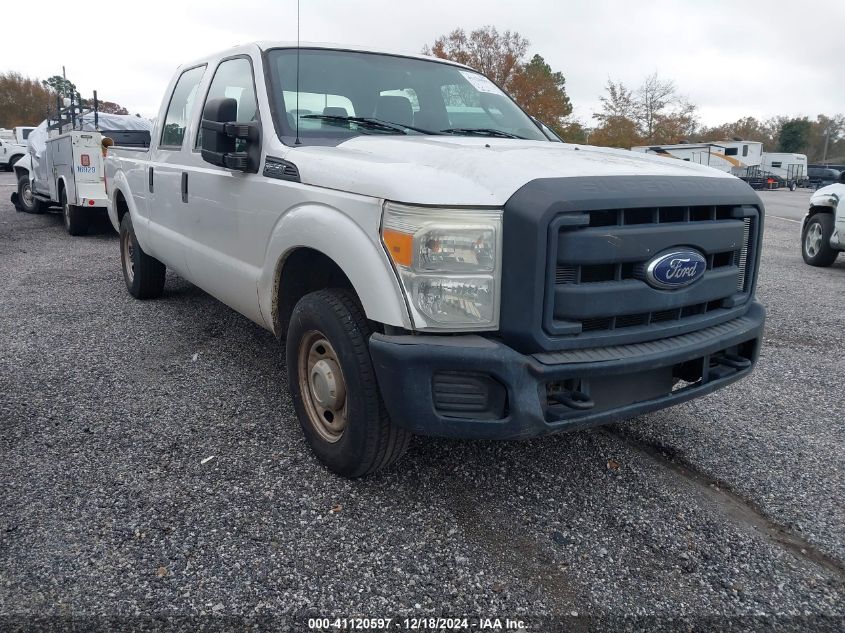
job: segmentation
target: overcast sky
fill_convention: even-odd
[[[468,30],[486,25],[517,31],[530,40],[530,54],[541,53],[554,69],[564,73],[577,118],[589,124],[608,76],[634,86],[651,71],[674,80],[680,91],[698,105],[701,123],[713,125],[747,116],[832,114],[845,111],[845,0],[767,0],[759,3],[723,0],[508,0],[301,0],[301,38],[308,41],[327,41],[415,53],[438,36],[460,26]],[[296,40],[296,0],[243,0],[228,2],[189,0],[75,3],[43,1],[30,5],[39,15],[15,16],[21,9],[7,9],[0,44],[0,71],[14,70],[43,79],[65,69],[85,98],[96,88],[101,98],[117,102],[145,116],[155,116],[166,84],[178,64],[230,46],[258,39]]]

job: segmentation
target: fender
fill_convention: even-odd
[[[13,169],[16,175],[18,181],[24,176],[28,177],[31,181],[32,177],[32,157],[27,153],[22,156],[13,166]]]
[[[140,214],[124,171],[118,170],[108,179],[108,194],[107,211],[109,219],[116,232],[120,234],[120,224],[116,201],[117,193],[121,194],[126,203],[128,210],[132,217],[133,226],[138,243],[145,252],[150,253],[154,252],[149,248],[148,237],[148,218]]]
[[[306,247],[320,252],[332,259],[346,274],[359,298],[368,318],[384,324],[413,329],[402,292],[392,266],[377,236],[371,237],[349,217],[330,206],[307,204],[292,209],[279,219],[271,234],[265,254],[265,261],[258,285],[259,306],[265,322],[274,327],[274,297],[287,256],[297,248]]]
[[[840,206],[840,202],[845,196],[845,184],[839,183],[834,183],[816,191],[810,198],[810,208],[802,223],[802,234],[809,220],[815,213],[828,212],[834,216],[834,227],[830,239],[830,247],[839,250],[845,249],[845,212],[845,206]]]

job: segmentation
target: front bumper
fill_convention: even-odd
[[[678,336],[643,343],[524,355],[496,340],[477,336],[392,336],[373,334],[369,346],[383,398],[394,423],[417,434],[447,437],[515,439],[580,429],[624,419],[702,396],[746,376],[758,358],[766,311],[754,301],[743,316],[722,324]]]

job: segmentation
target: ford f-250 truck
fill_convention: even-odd
[[[318,459],[340,475],[359,476],[389,464],[402,454],[413,434],[474,438],[523,438],[620,420],[703,395],[749,374],[758,356],[765,311],[754,299],[763,225],[763,205],[754,191],[739,179],[706,167],[617,150],[550,142],[535,122],[489,79],[467,67],[443,60],[326,46],[261,43],[237,47],[180,67],[165,94],[149,150],[110,148],[105,165],[111,221],[120,233],[120,253],[126,287],[139,300],[162,294],[167,267],[286,341],[288,385],[302,429]]]

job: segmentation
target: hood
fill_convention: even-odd
[[[835,183],[818,189],[811,195],[810,206],[829,206],[836,207],[841,199],[845,198],[845,184],[839,183]]]
[[[298,167],[302,183],[413,204],[501,206],[523,185],[537,178],[599,176],[675,175],[720,178],[734,178],[728,174],[703,165],[622,150],[551,142],[472,137],[402,136],[357,136],[334,147],[312,146],[292,148],[284,157]]]

